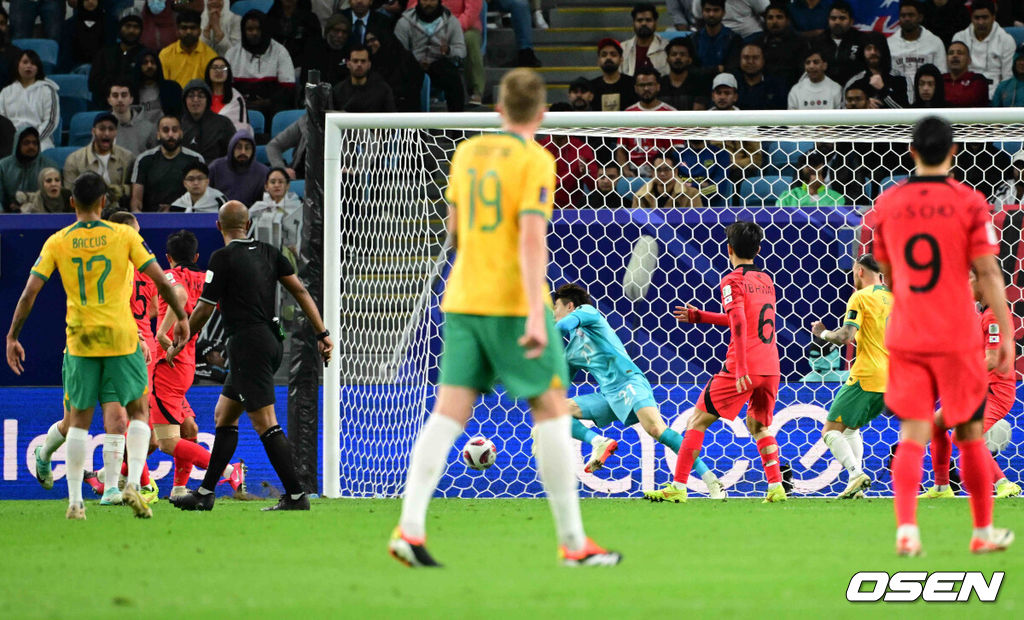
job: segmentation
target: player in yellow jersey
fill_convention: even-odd
[[[66,438],[66,455],[69,505],[66,515],[68,519],[85,519],[82,484],[88,447],[88,431],[97,401],[114,398],[127,412],[128,422],[116,407],[104,407],[105,439],[120,436],[122,449],[127,452],[128,480],[122,495],[137,517],[149,518],[153,513],[139,493],[140,476],[148,451],[150,436],[146,405],[147,367],[130,307],[135,268],[149,276],[180,320],[187,318],[184,309],[140,235],[131,227],[101,220],[107,188],[102,176],[88,171],[73,182],[72,203],[76,211],[76,222],[50,236],[45,242],[15,310],[6,342],[7,362],[17,375],[22,371],[26,351],[17,339],[37,296],[55,269],[59,271],[67,297],[66,343],[62,372],[64,390],[68,399],[71,421]],[[187,321],[179,320],[175,328],[175,343],[189,339]]]
[[[835,457],[849,473],[849,483],[839,497],[843,499],[863,497],[863,491],[870,487],[871,479],[862,470],[863,442],[859,429],[884,411],[884,395],[887,383],[889,355],[885,345],[885,331],[893,301],[892,294],[882,281],[879,265],[870,253],[857,258],[853,271],[853,278],[856,291],[849,300],[843,325],[837,330],[827,330],[821,321],[814,322],[810,331],[816,336],[840,346],[856,341],[857,349],[855,361],[851,369],[849,380],[841,387],[830,408],[823,430],[823,439]]]
[[[445,320],[440,379],[434,410],[422,428],[412,449],[400,522],[389,543],[390,554],[408,566],[439,566],[424,547],[426,513],[451,447],[472,415],[474,403],[498,381],[515,398],[528,400],[535,425],[534,444],[539,476],[548,496],[557,529],[562,560],[566,565],[609,565],[619,563],[621,555],[600,548],[585,536],[580,514],[566,399],[569,378],[561,338],[555,327],[546,278],[547,258],[546,235],[555,186],[555,159],[533,139],[542,120],[546,91],[542,78],[533,70],[521,68],[507,72],[501,81],[497,109],[502,119],[503,133],[479,135],[460,144],[453,157],[446,198],[450,206],[448,225],[458,251],[442,304]]]

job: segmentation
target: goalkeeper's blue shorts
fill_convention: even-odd
[[[643,383],[636,381],[625,384],[617,389],[598,392],[576,396],[572,400],[580,407],[582,419],[592,420],[597,427],[601,428],[609,425],[616,421],[620,422],[624,425],[631,426],[638,423],[636,412],[645,407],[657,407],[650,385],[644,379]]]

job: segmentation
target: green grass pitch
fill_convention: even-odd
[[[309,513],[261,513],[264,502],[219,501],[212,513],[182,513],[161,499],[150,521],[132,519],[128,509],[87,502],[86,522],[66,522],[63,501],[0,501],[0,544],[6,553],[0,569],[0,618],[458,618],[655,618],[726,618],[961,617],[1024,618],[1024,539],[1006,553],[975,557],[967,552],[970,523],[966,499],[922,501],[919,512],[926,558],[895,558],[892,501],[880,499],[850,502],[798,499],[777,506],[735,499],[722,503],[696,499],[685,505],[651,504],[638,500],[592,499],[582,502],[587,533],[601,544],[624,552],[624,563],[616,568],[569,569],[558,566],[551,516],[544,500],[480,500],[434,499],[429,519],[430,550],[447,567],[433,571],[407,569],[386,555],[386,541],[401,508],[398,500],[319,500]],[[861,570],[974,570],[1007,572],[996,604],[847,603],[844,595],[852,574]],[[996,522],[1024,534],[1024,500],[997,501]]]

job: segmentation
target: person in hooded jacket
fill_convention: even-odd
[[[242,17],[242,42],[228,50],[225,56],[233,70],[234,86],[244,95],[249,109],[262,112],[269,118],[278,111],[290,108],[294,100],[295,82],[295,69],[286,47],[271,38],[264,14],[253,9]]]
[[[295,67],[305,68],[308,64],[314,60],[306,55],[306,51],[311,42],[322,39],[320,20],[313,14],[310,0],[275,0],[267,14],[267,24],[271,37],[286,48]]]
[[[233,88],[233,79],[230,64],[224,57],[218,56],[209,62],[205,70],[205,82],[210,88],[212,97],[210,107],[212,111],[229,119],[234,126],[235,131],[247,128],[251,129],[248,117],[248,111],[244,96],[237,89]]]
[[[157,52],[147,49],[142,49],[139,54],[135,64],[132,84],[136,99],[135,104],[141,106],[142,114],[155,125],[164,114],[180,117],[183,109],[182,102],[183,94],[181,85],[172,80],[165,79],[162,65]]]
[[[23,50],[19,56],[18,61],[12,72],[16,76],[16,80],[0,91],[0,114],[8,118],[16,126],[30,126],[36,129],[42,150],[54,147],[53,135],[60,122],[59,86],[46,78],[41,59],[34,50]]]
[[[941,108],[948,107],[945,97],[944,81],[942,73],[936,65],[930,63],[920,66],[915,74],[914,89],[915,96],[912,108]]]
[[[268,169],[265,165],[255,160],[255,142],[252,132],[248,130],[239,130],[231,138],[226,155],[217,159],[210,163],[210,185],[224,194],[228,200],[237,200],[248,206],[259,200],[262,196]]]
[[[194,79],[189,82],[184,89],[183,100],[185,111],[180,119],[183,134],[182,146],[198,153],[207,161],[212,161],[228,153],[228,145],[236,131],[230,119],[214,112],[210,108],[212,96],[210,88],[204,80]]]
[[[92,65],[89,72],[88,85],[94,104],[101,107],[107,99],[111,83],[116,80],[127,79],[133,74],[136,61],[141,48],[140,40],[143,24],[142,19],[138,15],[128,14],[121,18],[118,24],[118,42],[102,48],[90,61]]]
[[[891,68],[891,57],[885,36],[880,33],[870,32],[864,34],[863,44],[858,51],[858,61],[865,69],[855,74],[848,80],[844,89],[856,85],[861,87],[869,99],[868,108],[901,108],[908,107],[906,78],[893,74]]]
[[[1012,67],[1012,77],[1002,81],[997,86],[992,97],[991,103],[992,107],[1019,107],[1024,106],[1024,45],[1020,45],[1014,55]]]
[[[98,0],[80,0],[72,16],[66,20],[62,29],[58,67],[64,72],[69,72],[80,65],[91,63],[106,43],[107,37],[106,28],[108,19]]]
[[[16,132],[12,154],[0,160],[0,198],[5,212],[18,212],[22,210],[16,200],[16,193],[21,192],[34,192],[39,190],[39,175],[44,168],[57,167],[54,162],[41,155],[39,132],[32,126],[20,126]]]
[[[308,80],[308,74],[310,70],[319,70],[321,74],[321,82],[336,84],[348,76],[346,64],[348,53],[348,48],[351,32],[351,21],[342,14],[338,13],[331,16],[325,23],[323,37],[309,40],[303,53],[306,62],[302,66],[300,83],[305,84]]]
[[[414,7],[405,11],[395,28],[395,37],[416,59],[435,85],[444,92],[449,112],[464,111],[466,95],[459,66],[466,56],[466,47],[461,26],[448,10],[441,5],[440,0],[423,0]]]
[[[9,119],[4,116],[0,115],[0,158],[6,157],[13,152],[14,140],[16,132],[14,125]]]
[[[421,111],[420,95],[424,77],[424,71],[413,55],[392,37],[381,38],[369,31],[365,36],[366,46],[370,50],[371,72],[383,78],[391,88],[396,108],[400,112],[416,112]]]

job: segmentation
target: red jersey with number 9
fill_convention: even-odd
[[[780,365],[776,337],[775,320],[776,297],[773,281],[768,274],[751,265],[742,265],[724,277],[720,283],[724,310],[727,314],[738,312],[744,318],[745,328],[741,342],[734,338],[730,339],[725,368],[726,372],[738,375],[737,362],[737,347],[744,347],[748,375],[780,375]]]
[[[983,255],[998,254],[998,240],[991,219],[991,209],[982,194],[948,177],[934,176],[914,176],[882,193],[875,203],[876,219],[873,252],[878,261],[891,264],[894,301],[886,336],[886,347],[891,350],[923,353],[976,351],[978,344],[978,320],[969,280],[969,270],[973,260]]]

